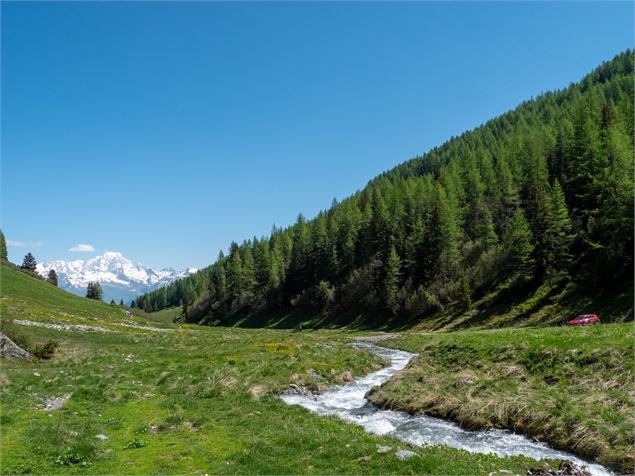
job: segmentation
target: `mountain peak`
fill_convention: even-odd
[[[123,258],[123,254],[121,252],[107,251],[100,256],[97,257],[104,258]]]
[[[104,298],[107,302],[111,299],[129,301],[133,299],[138,295],[161,287],[197,271],[194,267],[181,271],[176,271],[170,268],[166,269],[156,269],[132,261],[124,256],[121,252],[109,251],[87,260],[79,260],[67,261],[61,260],[39,263],[36,270],[45,277],[51,269],[55,270],[58,276],[59,287],[78,295],[84,296],[88,282],[94,281],[99,282],[104,290]]]

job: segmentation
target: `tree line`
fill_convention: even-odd
[[[468,309],[474,300],[495,289],[510,287],[512,293],[528,283],[573,281],[594,290],[632,281],[633,247],[633,54],[628,50],[562,91],[546,93],[499,117],[373,179],[363,190],[319,213],[312,221],[299,214],[295,224],[284,229],[274,227],[269,236],[232,244],[226,253],[221,251],[215,263],[193,275],[137,298],[132,304],[149,312],[180,305],[188,322],[234,324],[245,316],[273,314],[292,309],[305,310],[322,315],[379,316],[383,319],[420,319],[449,307]]]

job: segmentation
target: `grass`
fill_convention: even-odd
[[[635,326],[629,323],[572,328],[565,327],[509,329],[439,333],[406,334],[382,344],[420,353],[406,369],[370,395],[370,400],[382,406],[451,419],[470,429],[497,427],[515,430],[596,461],[622,473],[633,474],[634,401],[633,343]]]
[[[158,323],[173,323],[176,318],[182,313],[182,307],[174,307],[172,308],[167,308],[156,312],[145,314],[145,317],[153,322]]]
[[[3,264],[0,273],[0,311],[3,316],[10,316],[16,319],[29,320],[48,323],[96,325],[108,327],[112,324],[127,321],[135,322],[136,318],[128,319],[120,307],[106,304],[102,302],[79,297],[59,289],[47,282],[33,278],[27,274]]]
[[[319,417],[299,407],[287,406],[275,396],[294,382],[318,390],[340,380],[343,371],[359,376],[383,365],[376,356],[351,348],[348,333],[212,328],[153,322],[137,315],[133,321],[138,325],[168,330],[164,332],[118,325],[128,321],[119,308],[77,297],[4,266],[1,273],[2,297],[0,311],[16,318],[60,324],[88,324],[113,330],[109,333],[24,327],[35,343],[53,338],[61,344],[54,359],[45,362],[3,361],[0,373],[1,414],[0,473],[75,474],[202,473],[221,474],[484,474],[501,469],[522,473],[537,462],[521,457],[510,458],[473,454],[441,446],[412,448],[419,456],[402,461],[392,453],[379,453],[376,446],[408,447],[392,438],[371,436],[358,427],[332,418]],[[56,396],[67,400],[58,410],[44,410],[45,403]]]

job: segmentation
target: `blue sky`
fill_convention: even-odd
[[[2,228],[9,242],[9,258],[17,263],[28,250],[40,260],[86,258],[110,249],[148,265],[177,268],[208,265],[231,241],[269,233],[273,223],[286,227],[302,211],[307,217],[363,187],[372,177],[548,90],[563,88],[633,44],[633,7],[631,2],[443,3],[16,3],[2,2]],[[95,252],[68,251],[82,243]]]

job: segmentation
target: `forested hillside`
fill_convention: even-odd
[[[183,305],[185,321],[230,325],[294,325],[304,320],[313,325],[355,325],[376,326],[420,325],[433,321],[437,327],[450,323],[496,325],[525,322],[543,305],[553,306],[539,319],[552,321],[576,306],[578,296],[585,307],[611,302],[610,309],[600,309],[608,320],[626,319],[632,307],[633,229],[633,52],[626,51],[563,91],[545,94],[372,180],[367,187],[308,221],[301,214],[295,224],[285,229],[274,228],[270,236],[236,243],[212,265],[187,278],[136,299],[135,305],[148,311]],[[512,316],[507,322],[494,319],[495,314]]]

